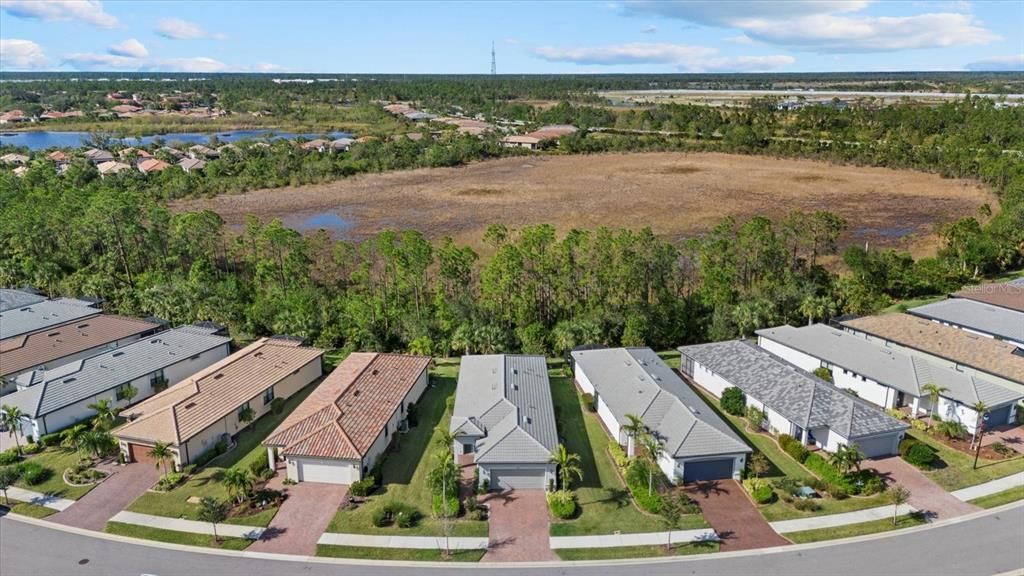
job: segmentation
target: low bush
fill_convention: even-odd
[[[892,417],[899,420],[906,420],[910,417],[908,415],[899,410],[894,408],[886,409],[887,414]]]
[[[913,419],[909,421],[911,426],[914,430],[923,431],[927,430],[928,426],[926,422],[922,420],[918,419]]]
[[[931,467],[936,457],[936,450],[927,444],[921,443],[917,443],[909,448],[904,458],[907,462],[919,468],[926,469]]]
[[[765,413],[755,406],[749,406],[746,411],[746,416],[749,425],[752,429],[759,430],[763,428],[765,417]]]
[[[746,402],[745,395],[742,390],[736,387],[729,387],[724,390],[721,397],[720,404],[721,408],[726,412],[735,416],[743,416],[746,408]]]
[[[376,485],[374,476],[370,475],[351,484],[349,490],[352,495],[358,497],[364,497],[372,493]]]
[[[162,476],[155,486],[157,490],[164,491],[169,491],[173,489],[184,481],[185,477],[183,473],[172,472],[164,476]]]
[[[643,460],[634,459],[627,468],[625,476],[627,485],[639,507],[644,510],[653,514],[659,514],[665,502],[657,489],[657,482],[654,490],[648,491],[649,474],[648,469],[649,464]],[[660,474],[660,470],[655,473]]]
[[[945,436],[950,439],[960,439],[967,435],[967,429],[962,423],[950,420],[939,423],[935,428],[936,432]]]
[[[796,496],[803,485],[799,480],[789,477],[784,477],[773,482],[775,487],[775,488],[791,496]]]
[[[268,452],[266,450],[262,450],[254,460],[249,465],[249,469],[255,477],[262,477],[270,468]]]
[[[854,492],[854,488],[848,477],[844,475],[817,453],[809,455],[804,462],[805,466],[825,481],[828,486],[829,494],[835,496],[833,493],[833,488],[839,488],[848,494]]]
[[[884,491],[886,487],[884,482],[881,477],[876,474],[872,474],[865,479],[860,489],[860,494],[865,496],[877,494]]]
[[[571,491],[565,490],[556,491],[548,493],[547,498],[549,508],[553,516],[563,520],[572,518],[575,515],[577,506],[575,496]]]
[[[391,524],[392,520],[389,514],[385,511],[383,507],[378,507],[372,512],[371,519],[373,526],[380,528]]]
[[[821,506],[818,502],[812,499],[797,499],[793,501],[793,507],[798,510],[812,512],[820,510]]]
[[[805,463],[810,454],[809,450],[798,441],[793,442],[788,444],[784,450],[789,455],[800,463]]]
[[[0,453],[0,465],[9,465],[17,463],[20,459],[19,455],[15,449],[10,449]]]
[[[32,443],[26,445],[22,447],[22,455],[32,455],[37,454],[43,450],[44,446],[40,443]]]
[[[280,415],[283,411],[285,402],[283,398],[279,397],[275,397],[271,403],[271,409],[272,413],[276,415]]]
[[[630,460],[621,446],[616,442],[610,442],[608,448],[614,462],[620,469],[625,469],[629,464]]]
[[[829,484],[827,490],[829,495],[833,498],[837,500],[842,500],[846,499],[849,495],[849,491],[841,485],[835,484]]]
[[[422,517],[422,514],[415,508],[409,505],[399,501],[389,501],[379,508],[374,514],[373,520],[375,526],[382,526],[394,523],[400,528],[411,528],[417,525]],[[377,524],[378,519],[377,515],[378,511],[384,514],[383,524]]]
[[[905,459],[910,449],[915,445],[920,444],[920,443],[917,439],[908,436],[901,440],[898,447],[899,455]]]
[[[581,401],[586,409],[590,412],[596,412],[596,407],[593,394],[588,393],[584,393],[581,397]]]
[[[744,486],[757,504],[766,504],[770,502],[774,499],[774,492],[770,484],[765,481],[757,479],[750,479],[743,482]]]
[[[62,438],[61,433],[54,433],[50,434],[47,434],[40,437],[40,442],[43,446],[48,447],[54,447],[60,445]]]
[[[37,462],[31,461],[26,461],[19,465],[21,472],[20,476],[28,485],[37,485],[49,479],[53,473],[52,469],[44,467]]]
[[[990,445],[991,449],[1001,456],[1008,457],[1017,454],[1014,450],[1001,442],[995,442]]]
[[[452,497],[442,500],[441,495],[433,495],[432,504],[432,510],[435,517],[453,517],[458,516],[460,509],[460,503],[457,497]]]
[[[806,484],[818,492],[827,491],[828,485],[826,482],[818,478],[812,478],[807,480]]]

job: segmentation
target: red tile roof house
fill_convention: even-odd
[[[157,442],[169,443],[176,469],[180,469],[216,446],[220,440],[230,440],[249,425],[239,418],[247,407],[254,412],[253,421],[270,412],[274,398],[288,398],[322,376],[322,362],[323,350],[299,345],[296,341],[281,336],[261,339],[122,413],[130,421],[112,432],[120,444],[121,451],[130,462],[145,456]]]
[[[268,449],[271,465],[281,458],[286,462],[287,478],[299,482],[315,482],[337,484],[349,484],[365,478],[385,451],[394,435],[404,428],[409,407],[416,403],[428,385],[429,358],[397,354],[367,353],[352,353],[323,382],[263,443]]]

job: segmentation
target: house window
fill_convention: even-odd
[[[236,415],[240,421],[242,418],[243,413],[249,409],[249,403],[247,402],[243,404],[237,409]]]
[[[269,404],[274,400],[275,396],[274,389],[272,385],[271,387],[266,390],[263,395],[263,405],[265,406]]]
[[[119,401],[123,400],[127,398],[127,390],[132,387],[130,383],[126,383],[119,386],[116,390],[116,400]]]

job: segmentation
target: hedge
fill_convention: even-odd
[[[911,446],[903,457],[905,461],[919,468],[930,468],[936,457],[936,450],[926,444],[918,442]]]
[[[818,454],[814,453],[809,455],[805,460],[804,465],[824,480],[830,485],[840,487],[848,493],[853,493],[854,487],[848,478],[841,473]]]
[[[729,387],[723,391],[720,402],[721,408],[726,412],[735,416],[743,416],[745,412],[746,404],[745,396],[741,389],[734,387]]]
[[[656,485],[654,490],[648,492],[648,486],[649,478],[647,462],[642,460],[634,460],[629,466],[625,473],[626,483],[639,507],[644,510],[651,513],[655,514],[659,514],[664,504],[662,496],[658,491]],[[655,471],[657,475],[661,471]]]
[[[577,505],[574,494],[570,491],[564,490],[547,493],[547,499],[550,511],[555,517],[563,520],[572,518],[575,514]]]
[[[789,455],[799,462],[803,463],[808,459],[809,452],[803,444],[792,436],[787,434],[782,434],[778,436],[778,442],[781,448]]]

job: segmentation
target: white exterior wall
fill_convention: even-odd
[[[575,365],[575,380],[584,393],[595,394],[595,387],[585,373],[578,361]]]
[[[766,408],[762,402],[761,408],[765,413],[768,421],[769,431],[776,435],[781,434],[787,434],[792,435],[794,431],[794,427],[793,423],[783,416],[770,408]]]
[[[758,345],[764,349],[782,358],[806,371],[811,372],[823,365],[822,360],[794,349],[759,335],[758,340]]]
[[[841,389],[849,388],[855,391],[859,398],[884,408],[894,408],[897,396],[896,391],[873,380],[864,378],[852,372],[846,371],[844,374],[844,369],[835,366],[832,371],[835,386]],[[908,404],[912,401],[913,397],[907,393],[905,397]]]
[[[610,436],[620,444],[625,445],[628,439],[621,431],[619,424],[610,409],[604,401],[602,397],[598,396],[596,401],[597,403],[597,413],[600,418],[609,432]]]
[[[954,420],[959,422],[965,426],[969,434],[974,434],[976,429],[978,418],[978,414],[974,410],[967,406],[959,404],[944,397],[940,397],[936,411],[944,420]]]
[[[695,360],[693,370],[693,380],[702,387],[712,393],[715,397],[720,398],[726,388],[732,387],[732,384],[706,367]]]

